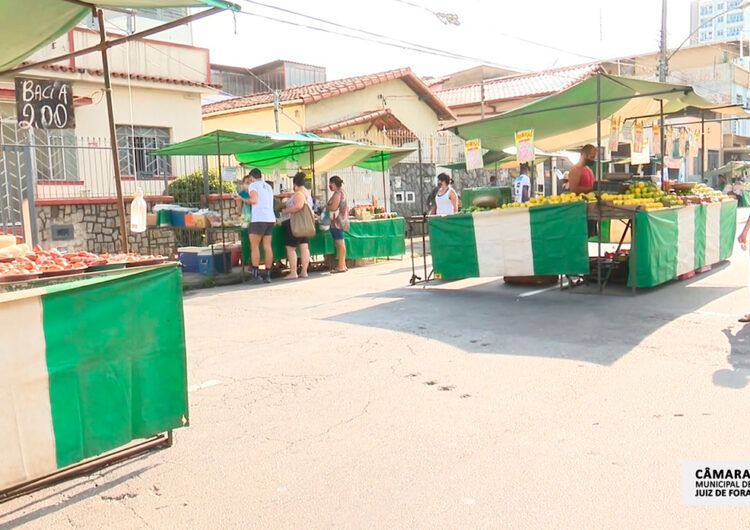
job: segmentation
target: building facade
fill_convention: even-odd
[[[288,61],[277,60],[266,64],[250,68],[215,64],[211,64],[211,80],[213,84],[220,86],[223,93],[233,96],[243,96],[277,90],[284,90],[300,86],[326,82],[326,69],[323,67]]]
[[[742,8],[744,0],[691,0],[691,45],[705,44],[730,40],[746,40],[747,36],[746,15],[746,10]]]

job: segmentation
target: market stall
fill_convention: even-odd
[[[485,196],[497,197],[498,205],[506,204],[513,201],[512,195],[512,191],[510,187],[475,187],[473,188],[464,188],[461,193],[461,207],[464,209],[469,209],[474,205],[473,202],[475,198]]]
[[[653,119],[659,125],[660,137],[655,140],[656,150],[663,153],[666,149],[664,116],[691,107],[730,115],[746,113],[740,107],[728,105],[719,107],[697,95],[691,87],[626,78],[600,73],[563,91],[494,117],[457,126],[452,129],[465,140],[479,139],[484,148],[499,151],[514,145],[517,130],[531,133],[534,148],[555,151],[591,143],[598,147],[597,152],[603,154],[603,131],[620,130],[614,126],[633,119]],[[658,226],[662,216],[668,217],[680,209],[668,202],[648,205],[641,203],[642,197],[628,198],[631,220],[627,214],[622,216],[631,228],[636,242],[633,254],[625,261],[634,260],[634,268],[638,273],[635,282],[636,286],[653,286],[678,276],[654,264],[663,262],[662,248],[653,240],[664,234],[652,231],[651,226]],[[594,203],[589,211],[594,213],[592,219],[599,224],[618,217],[602,215],[605,204],[602,192],[586,198]],[[596,239],[596,282],[602,290],[602,261],[608,258],[604,255],[602,245],[606,236],[599,230]],[[600,155],[596,167],[596,189],[602,190],[603,159]],[[731,250],[731,245],[727,252],[704,256],[708,264],[724,259]],[[727,211],[727,220],[735,215],[736,209]],[[527,275],[536,268],[526,265]],[[578,253],[575,247],[569,247],[568,253]],[[620,142],[618,137],[612,138],[615,146]],[[526,246],[534,247],[533,242],[526,241]],[[718,206],[706,206],[710,212]],[[465,268],[473,271],[470,261]],[[658,271],[649,275],[648,270]],[[484,252],[478,247],[477,253]]]
[[[188,424],[188,409],[181,271],[174,263],[91,273],[85,272],[57,279],[38,279],[12,283],[0,283],[0,423],[3,434],[0,438],[0,491],[30,481],[132,442]]]

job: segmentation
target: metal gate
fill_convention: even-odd
[[[30,146],[12,145],[2,145],[0,152],[0,231],[9,234],[22,235],[27,243],[35,244],[37,239],[36,228],[36,216],[34,206],[32,159]]]

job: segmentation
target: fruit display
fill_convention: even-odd
[[[611,201],[614,206],[633,206],[648,210],[656,210],[669,207],[683,206],[684,201],[675,194],[669,194],[664,192],[653,184],[641,181],[630,184],[623,194],[602,193],[601,197],[603,201]]]
[[[720,202],[726,200],[735,200],[734,198],[727,195],[704,184],[700,183],[689,189],[676,190],[676,194],[681,197],[690,202],[701,202],[705,203],[710,202]]]
[[[166,261],[166,257],[155,255],[141,255],[137,253],[117,254],[113,255],[107,254],[100,255],[84,251],[70,252],[62,252],[56,249],[45,250],[36,245],[32,251],[27,245],[14,245],[13,255],[0,262],[0,282],[15,281],[20,281],[41,276],[54,276],[81,273],[93,268],[114,264],[119,264],[131,266],[155,264]]]

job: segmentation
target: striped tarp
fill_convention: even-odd
[[[184,425],[188,417],[181,273],[177,267],[159,267],[132,271],[0,295],[0,489],[42,476],[58,469],[113,449],[135,439],[147,437]]]
[[[583,274],[588,272],[586,205],[583,201],[526,208],[502,209],[429,218],[430,241],[435,278],[454,279],[471,277],[521,276],[567,274]]]
[[[683,208],[651,211],[637,211],[636,216],[636,237],[635,241],[636,287],[651,287],[671,280],[683,274],[688,273],[706,265],[711,265],[727,259],[731,257],[736,230],[737,201],[723,201],[723,202],[688,206]]]

